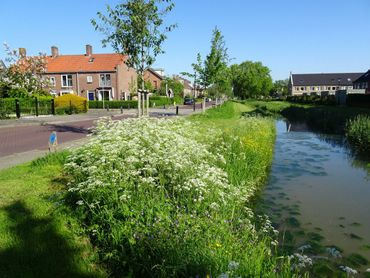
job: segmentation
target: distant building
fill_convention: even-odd
[[[370,70],[369,70],[353,82],[354,89],[364,89],[366,94],[370,94]]]
[[[192,84],[189,80],[178,75],[173,75],[173,79],[179,81],[184,87],[183,96],[193,96],[194,92],[194,86]],[[196,91],[196,97],[198,95]]]
[[[135,71],[129,68],[125,63],[127,56],[115,53],[103,54],[93,54],[92,45],[86,45],[86,53],[74,55],[60,55],[57,46],[51,47],[51,55],[46,57],[47,61],[46,70],[44,76],[49,79],[49,90],[51,94],[58,96],[71,93],[87,98],[89,100],[113,100],[128,99],[130,92],[130,83],[135,82],[137,76]]]
[[[291,72],[289,80],[289,95],[308,95],[312,94],[317,95],[323,95],[327,94],[332,95],[339,90],[353,90],[353,82],[363,75],[363,73],[331,73],[309,74],[292,74]]]
[[[144,80],[147,81],[151,82],[152,85],[155,91],[159,90],[161,88],[161,84],[165,77],[161,74],[159,73],[164,73],[164,71],[163,69],[159,70],[151,69],[153,68],[148,68],[144,73]],[[140,83],[139,86],[140,88]]]

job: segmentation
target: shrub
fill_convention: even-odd
[[[104,101],[104,108],[118,109],[121,108],[121,107],[125,109],[130,108],[137,108],[138,104],[138,102],[136,101],[125,101],[121,100],[123,101]],[[94,109],[102,109],[103,107],[103,101],[89,101],[89,108]]]
[[[60,113],[60,111],[64,111],[68,114],[76,113],[87,112],[88,108],[88,106],[87,99],[77,96],[73,94],[65,94],[65,95],[55,98],[55,106],[56,112]]]
[[[349,142],[360,152],[370,154],[370,116],[360,115],[355,118],[351,120],[348,121],[346,127],[346,136]]]
[[[347,101],[346,101],[348,106],[350,106],[365,107],[370,108],[370,94],[348,94],[347,97]]]

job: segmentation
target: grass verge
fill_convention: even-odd
[[[67,152],[59,152],[26,164],[9,169],[0,171],[0,277],[101,277],[103,272],[94,266],[94,257],[91,247],[86,238],[77,235],[78,226],[73,218],[56,203],[60,201],[59,195],[63,188],[60,174]]]
[[[189,119],[134,119],[121,122],[101,122],[97,129],[97,135],[87,144],[71,155],[65,168],[70,184],[66,200],[82,223],[91,240],[98,248],[99,256],[115,277],[129,276],[152,277],[218,277],[222,275],[230,277],[278,277],[293,276],[287,261],[274,255],[274,230],[269,221],[252,213],[253,198],[265,181],[272,158],[274,139],[274,120],[257,117],[241,117],[242,112],[250,111],[251,107],[239,103],[229,102],[219,108],[208,110],[205,114],[194,116]]]

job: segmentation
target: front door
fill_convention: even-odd
[[[88,99],[89,101],[93,101],[95,99],[94,94],[95,96],[95,91],[89,91],[88,94]]]
[[[99,90],[100,98],[101,99],[105,98],[103,99],[106,101],[107,101],[111,100],[110,91],[111,90]]]

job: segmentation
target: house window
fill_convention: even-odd
[[[72,75],[70,74],[66,75],[62,75],[62,87],[71,87],[73,86],[72,79]]]
[[[92,83],[93,81],[93,77],[91,76],[87,76],[87,83]]]
[[[51,77],[50,76],[49,81],[51,87],[55,87],[56,83],[55,77]]]
[[[311,90],[314,91],[315,89],[315,87],[313,86],[311,86]]]
[[[301,87],[301,91],[304,91],[306,89],[303,87]]]
[[[154,82],[154,88],[157,89],[158,89],[158,84],[156,80]]]
[[[111,85],[111,75],[109,74],[100,74],[100,78],[99,83],[100,87],[110,87]]]

